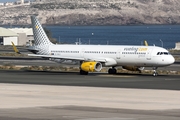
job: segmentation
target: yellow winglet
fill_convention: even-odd
[[[14,44],[15,43],[11,42],[14,50],[16,53],[21,54],[17,48]]]
[[[148,44],[146,40],[144,40],[144,45],[147,46],[148,46]]]

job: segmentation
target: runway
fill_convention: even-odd
[[[110,75],[106,73],[91,73],[88,75],[81,75],[77,72],[61,72],[39,71],[28,71],[4,70],[0,70],[0,94],[1,98],[0,107],[0,120],[33,120],[31,119],[41,120],[114,120],[180,120],[180,114],[180,75],[161,75],[154,77],[150,74],[142,74],[121,73],[114,75]]]
[[[29,84],[50,85],[55,85],[74,86],[78,86],[99,87],[120,88],[128,88],[149,89],[155,89],[176,90],[180,90],[180,76],[178,75],[160,75],[156,77],[154,77],[150,74],[142,74],[144,75],[138,74],[130,74],[121,73],[114,75],[110,75],[106,73],[91,73],[88,75],[81,75],[80,76],[78,72],[63,72],[33,71],[21,71],[5,70],[1,70],[0,72],[1,80],[0,78],[0,83],[12,83]]]

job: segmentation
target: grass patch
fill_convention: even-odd
[[[168,51],[172,54],[180,54],[180,50],[176,50],[172,49]]]
[[[26,66],[28,67],[17,66],[9,64],[5,64],[1,66],[0,65],[0,70],[23,70],[38,71],[54,71],[58,72],[56,71],[67,72],[79,72],[79,67],[71,67],[55,66],[56,67],[52,66]],[[144,74],[153,74],[153,70],[144,70],[140,72],[138,71],[129,71],[121,68],[117,68],[117,73],[122,73],[137,74],[141,73]],[[180,75],[180,71],[176,71],[162,70],[157,70],[158,74],[167,75]],[[104,68],[100,71],[104,73],[105,72],[107,73],[108,72],[108,68]]]
[[[8,53],[0,53],[0,56],[4,56],[15,57],[28,57],[28,55],[24,54],[11,53],[10,52]]]

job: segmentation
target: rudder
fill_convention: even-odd
[[[43,45],[52,45],[52,44],[48,38],[45,32],[37,18],[35,16],[31,16],[32,28],[33,28],[34,40],[34,44],[35,46],[39,46],[40,44],[40,46]]]

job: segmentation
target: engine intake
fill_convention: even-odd
[[[81,70],[88,72],[97,72],[101,71],[102,68],[102,64],[99,62],[83,62],[81,65]]]

